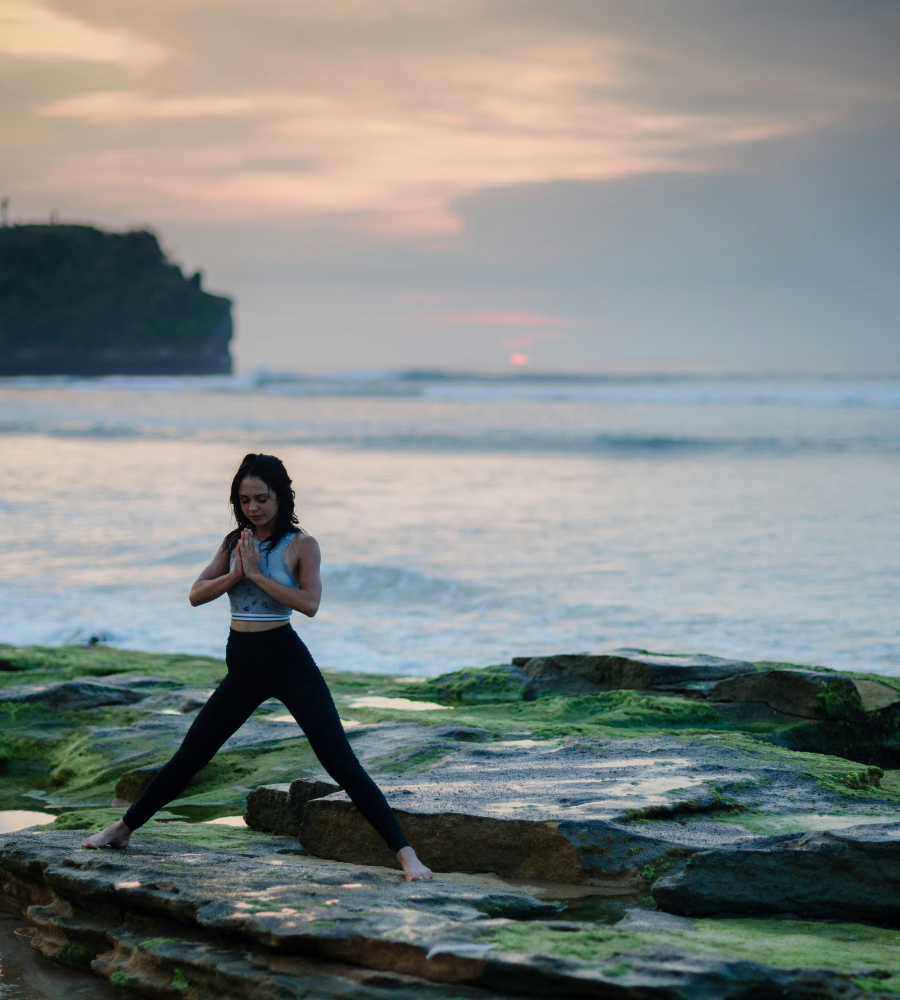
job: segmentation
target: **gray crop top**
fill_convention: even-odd
[[[291,619],[292,609],[283,605],[244,576],[228,591],[232,619],[254,621],[274,621]],[[271,549],[267,546],[260,552],[260,541],[254,538],[254,545],[260,553],[260,567],[262,572],[277,582],[290,587],[298,587],[297,583],[290,573],[285,558],[287,549],[297,532],[289,532]],[[236,556],[233,551],[230,560],[230,568],[233,569]]]

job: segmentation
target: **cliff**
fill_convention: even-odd
[[[199,272],[188,278],[163,253],[154,234],[144,231],[113,233],[82,225],[19,225],[0,229],[0,375],[108,375],[219,374],[232,372],[228,346],[232,335],[231,300],[202,291]]]

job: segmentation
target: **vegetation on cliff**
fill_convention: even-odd
[[[202,291],[199,271],[189,278],[164,255],[154,234],[144,231],[114,233],[83,225],[18,225],[0,229],[0,375],[210,374],[231,372],[231,361],[228,350],[232,329],[229,299]]]

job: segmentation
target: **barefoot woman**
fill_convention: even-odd
[[[293,609],[311,617],[318,611],[321,592],[319,547],[315,539],[298,528],[290,479],[281,461],[273,456],[250,454],[245,457],[232,482],[230,499],[238,527],[227,535],[213,560],[191,588],[190,601],[195,607],[229,594],[232,617],[226,652],[227,676],[200,711],[176,754],[159,772],[121,820],[85,841],[84,847],[126,847],[132,833],[184,790],[191,779],[264,701],[273,697],[282,700],[303,730],[323,767],[347,792],[354,804],[393,850],[409,880],[429,879],[433,873],[416,858],[380,790],[360,765],[347,740],[328,688],[309,652],[288,622]]]

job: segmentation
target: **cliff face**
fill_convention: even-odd
[[[186,279],[178,265],[169,263],[151,232],[107,233],[88,225],[21,225],[0,229],[0,375],[96,375],[230,374],[232,365],[228,347],[232,335],[231,300],[202,291],[200,273]]]

